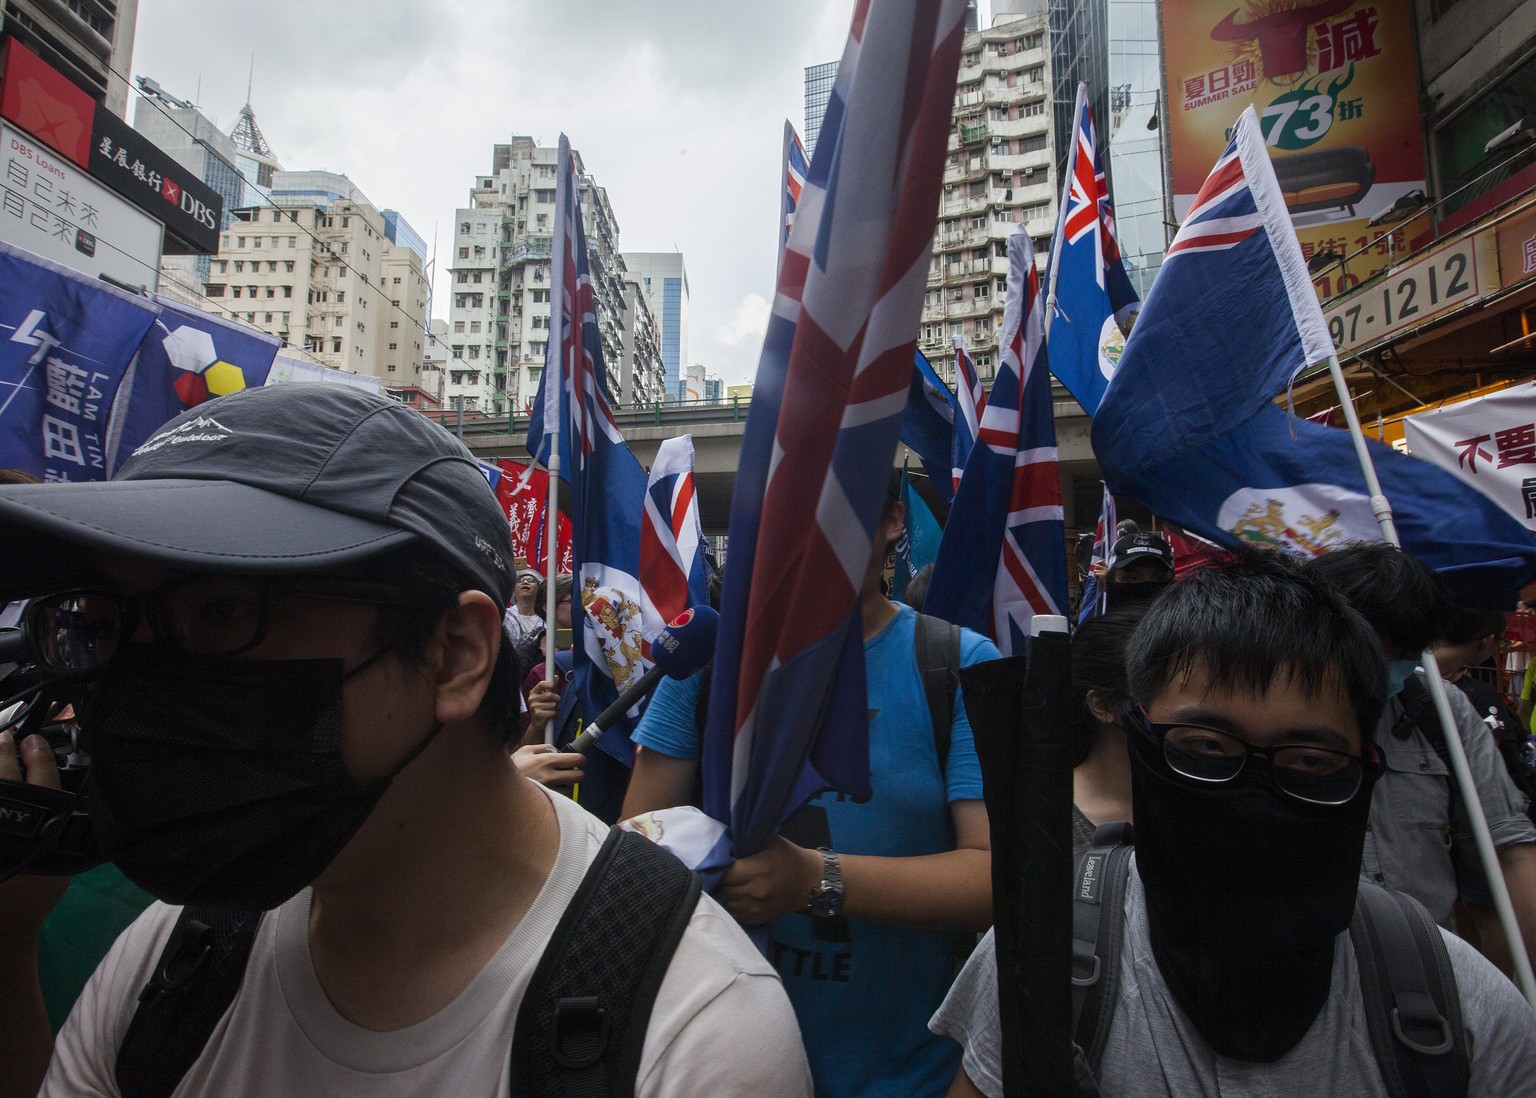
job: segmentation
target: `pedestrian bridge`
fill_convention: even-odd
[[[730,503],[750,400],[740,398],[717,403],[686,401],[615,407],[615,421],[639,462],[648,469],[662,440],[690,433],[695,451],[695,470],[702,522],[706,534],[726,534]],[[1056,425],[1068,529],[1094,522],[1098,507],[1097,469],[1089,442],[1089,420],[1063,389],[1055,394]],[[526,462],[527,414],[515,414],[511,419],[466,417],[462,429],[462,439],[475,456],[485,461],[506,458]],[[1093,482],[1092,511],[1079,522],[1074,514],[1075,483],[1085,478]],[[897,448],[894,465],[899,468],[910,452],[904,445]],[[446,429],[459,430],[450,411],[440,415]],[[918,460],[912,454],[910,467],[920,472]]]

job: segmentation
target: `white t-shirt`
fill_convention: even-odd
[[[550,793],[559,820],[561,844],[555,865],[528,913],[485,967],[454,1001],[426,1021],[392,1032],[370,1031],[348,1021],[332,1007],[313,970],[307,931],[311,892],[307,889],[266,917],[259,929],[241,990],[175,1093],[175,1098],[312,1095],[388,1097],[411,1095],[498,1096],[508,1093],[510,1050],[520,1001],[552,932],[606,836],[606,827],[567,798]],[[643,1047],[636,1089],[639,1098],[770,1095],[810,1096],[811,1081],[795,1018],[775,971],[716,902],[704,895],[698,904],[659,991]],[[122,934],[86,987],[59,1036],[42,1096],[118,1095],[114,1068],[117,1050],[180,910],[156,903]]]
[[[504,629],[514,644],[519,643],[527,637],[534,635],[544,628],[544,619],[536,614],[524,614],[518,611],[514,603],[504,614]]]

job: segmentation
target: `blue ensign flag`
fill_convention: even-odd
[[[900,433],[901,440],[915,453],[942,500],[947,503],[953,499],[952,470],[956,460],[958,403],[956,397],[921,352],[917,351]]]
[[[111,454],[108,439],[111,410],[129,365],[156,316],[155,308],[136,296],[79,275],[25,251],[0,242],[0,466],[19,469],[47,481],[86,481],[107,479]]]
[[[1222,546],[1258,544],[1310,557],[1354,541],[1382,540],[1349,433],[1293,417],[1274,402],[1301,369],[1327,360],[1334,351],[1253,111],[1248,108],[1170,247],[1092,426],[1092,441],[1109,489]],[[1404,547],[1433,567],[1468,605],[1509,605],[1520,585],[1536,572],[1536,539],[1502,509],[1438,468],[1375,443],[1367,443]]]
[[[651,666],[646,654],[640,558],[647,477],[615,425],[591,279],[578,187],[579,170],[564,134],[559,138],[551,285],[554,295],[545,367],[531,412],[527,448],[537,461],[549,467],[552,435],[560,440],[560,477],[572,487],[572,553],[574,565],[573,622],[579,629],[580,643],[574,643],[573,680],[588,720],[595,718]],[[622,722],[596,744],[626,766],[634,760],[629,722]]]

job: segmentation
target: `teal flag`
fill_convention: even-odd
[[[926,566],[932,564],[937,554],[942,532],[929,507],[915,491],[903,473],[901,498],[905,506],[905,526],[902,536],[897,540],[895,553],[896,561],[893,579],[893,597],[898,601],[904,599],[907,586],[913,577]]]

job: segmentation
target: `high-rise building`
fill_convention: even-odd
[[[456,408],[461,397],[466,412],[501,416],[532,406],[542,375],[550,327],[551,251],[554,230],[558,148],[538,145],[530,136],[513,136],[508,144],[494,145],[492,173],[476,177],[467,207],[456,210],[451,267],[450,350],[443,407]],[[625,264],[617,252],[618,228],[605,190],[585,171],[580,153],[574,150],[597,318],[611,392],[619,393],[620,364],[624,358]]]
[[[666,400],[666,377],[661,352],[661,334],[640,276],[633,271],[626,271],[624,301],[625,308],[623,349],[615,398],[620,404],[654,404]]]
[[[383,216],[345,175],[321,171],[275,172],[269,204],[234,209],[196,304],[271,333],[325,366],[379,377],[391,386],[422,387],[426,331],[427,284],[422,259],[413,246],[395,242],[415,235],[397,214],[392,234]]]
[[[805,67],[804,72],[804,116],[803,139],[808,159],[813,155],[817,138],[835,80],[839,65],[838,60]]]
[[[1037,13],[964,36],[939,214],[919,334],[919,347],[946,380],[954,377],[953,335],[961,335],[982,379],[991,379],[998,367],[998,340],[1007,289],[1007,240],[1022,221],[1035,242],[1037,261],[1042,264],[1054,228],[1059,193],[1051,128],[1050,75],[1046,16]]]
[[[140,94],[133,120],[134,128],[214,190],[224,202],[222,229],[227,229],[233,218],[233,211],[242,205],[245,189],[236,164],[238,151],[233,141],[191,102],[176,97],[150,78],[138,78]],[[177,300],[200,306],[203,287],[210,279],[212,255],[166,255],[161,258],[159,292]]]
[[[127,121],[128,75],[131,66],[138,0],[4,0],[0,12],[0,31],[17,39],[119,117]]]
[[[625,266],[638,280],[644,291],[656,323],[664,372],[664,400],[684,399],[685,377],[688,354],[688,326],[689,292],[683,254],[676,252],[627,252],[622,256]]]
[[[1096,127],[1100,163],[1106,165],[1122,254],[1132,283],[1144,297],[1163,258],[1170,219],[1165,200],[1160,101],[1160,65],[1157,0],[1049,0],[1053,77],[1053,126],[1057,149],[1057,168],[1061,169],[1071,147],[1072,115],[1079,81],[1086,83]]]
[[[254,112],[248,100],[242,108],[230,132],[230,136],[238,151],[236,163],[243,180],[244,188],[240,205],[255,206],[269,201],[275,173],[283,169],[256,122]]]

